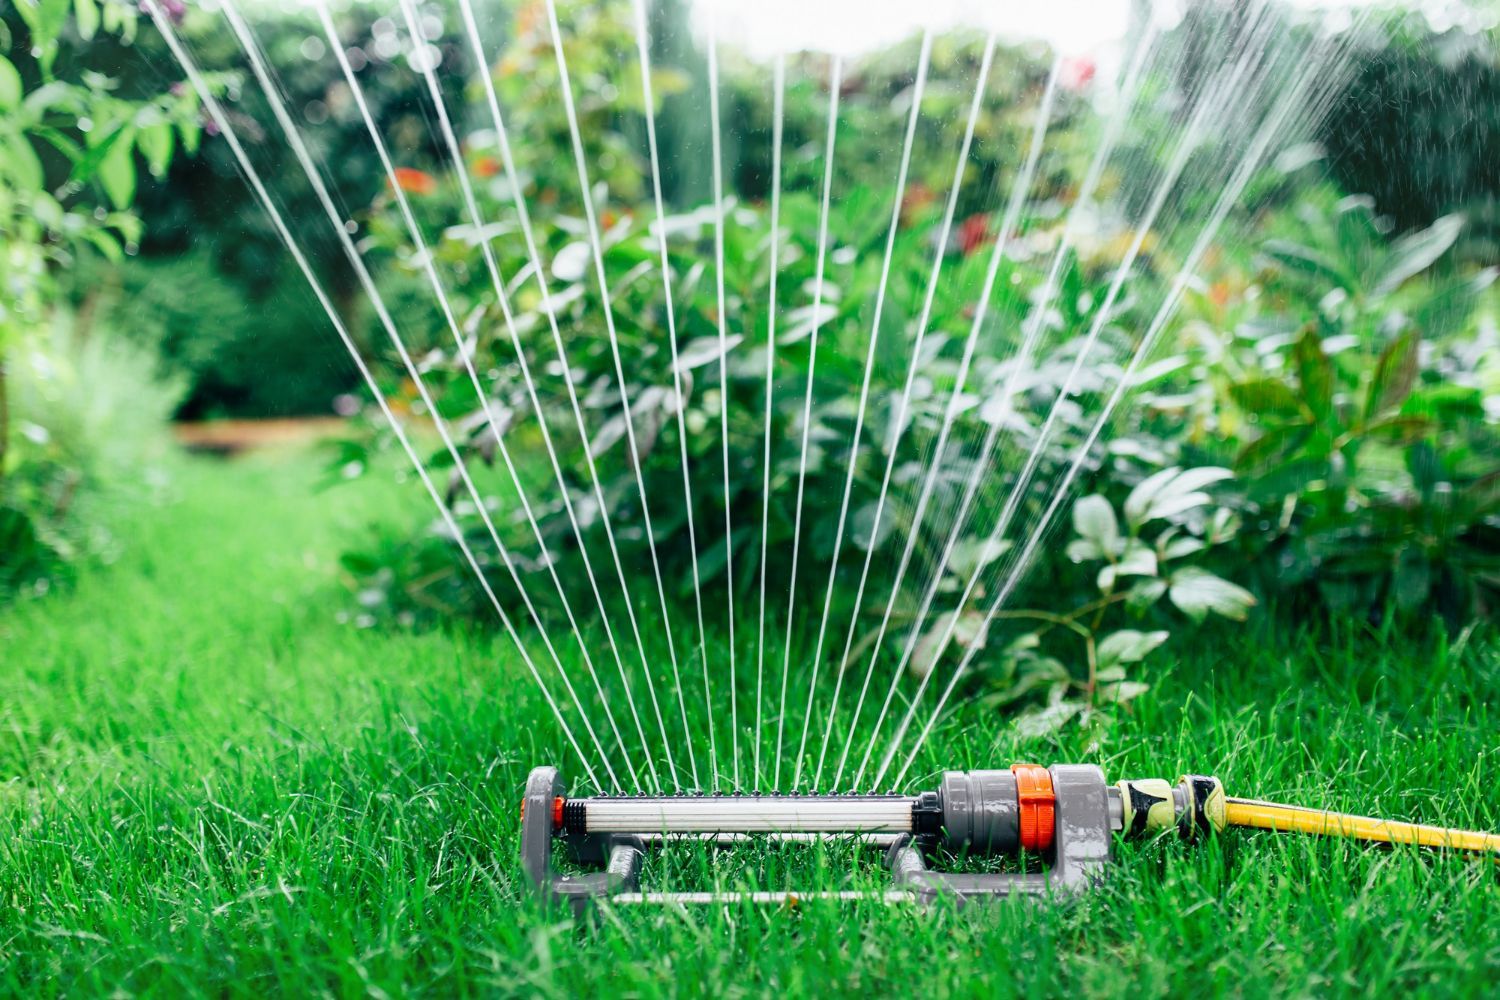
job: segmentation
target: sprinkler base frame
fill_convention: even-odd
[[[793,903],[801,899],[866,897],[887,902],[949,900],[957,904],[1016,896],[1071,896],[1100,882],[1110,859],[1113,835],[1121,826],[1120,795],[1095,765],[1061,764],[1046,768],[1022,764],[1009,771],[947,772],[940,792],[908,796],[677,796],[570,800],[556,767],[536,767],[528,778],[522,810],[522,869],[529,883],[544,900],[567,903],[580,916],[596,901],[613,900],[623,904],[747,901]],[[638,884],[648,842],[684,839],[737,842],[756,832],[796,839],[841,836],[888,844],[885,862],[892,875],[890,889],[879,893],[643,893]],[[758,815],[796,813],[797,803],[816,803],[824,815],[830,803],[848,802],[852,817],[876,802],[886,815],[897,798],[910,802],[910,820],[872,828],[852,819],[847,829],[819,828],[811,834],[778,826],[746,831]],[[928,863],[937,845],[945,840],[951,847],[981,855],[1014,853],[1020,848],[1040,855],[1048,870],[1038,873],[958,873],[936,870]],[[657,811],[657,823],[634,832],[589,830],[587,810],[618,812],[627,803],[635,815],[646,805]],[[696,803],[695,814],[722,802],[722,815],[735,821],[694,819],[695,829],[674,828],[674,805]],[[577,875],[560,874],[552,863],[557,848],[592,871]]]

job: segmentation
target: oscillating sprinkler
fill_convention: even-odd
[[[596,899],[622,904],[751,901],[793,903],[806,898],[870,898],[868,892],[642,892],[638,878],[648,845],[684,840],[732,843],[755,837],[797,841],[844,838],[884,847],[892,885],[877,897],[886,901],[927,903],[945,897],[959,903],[1017,895],[1068,896],[1091,888],[1104,878],[1116,835],[1135,840],[1173,829],[1190,838],[1234,826],[1500,855],[1500,836],[1231,797],[1217,777],[1186,775],[1174,783],[1153,778],[1108,782],[1098,766],[1016,764],[1008,770],[945,771],[936,790],[909,794],[841,794],[787,793],[568,797],[557,768],[544,766],[531,771],[522,805],[522,867],[529,882],[544,899],[569,902],[580,914]],[[929,864],[939,847],[969,857],[1040,856],[1044,872],[964,873],[938,871]],[[561,875],[552,864],[557,850],[591,871],[578,875]]]

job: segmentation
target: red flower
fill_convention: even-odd
[[[426,195],[434,193],[437,188],[437,183],[434,177],[426,172],[412,168],[396,168],[394,174],[396,183],[402,191],[413,194]]]
[[[502,168],[500,163],[493,156],[483,155],[475,159],[473,166],[474,173],[480,178],[491,178],[498,174]]]
[[[1094,79],[1096,72],[1096,63],[1092,57],[1079,55],[1066,58],[1061,68],[1061,83],[1068,89],[1076,92],[1084,90]]]
[[[961,251],[966,256],[987,242],[989,218],[987,214],[979,213],[969,217],[960,224],[958,236]]]

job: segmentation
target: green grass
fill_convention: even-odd
[[[378,481],[314,495],[314,462],[300,456],[184,465],[174,506],[144,512],[122,532],[129,546],[116,566],[85,573],[74,590],[0,613],[0,991],[16,994],[639,994],[890,993],[1052,996],[1062,993],[1288,995],[1489,993],[1500,965],[1500,884],[1494,866],[1403,850],[1387,852],[1333,842],[1234,831],[1196,847],[1169,840],[1125,846],[1108,886],[1070,905],[1010,904],[959,911],[849,904],[619,912],[586,930],[528,900],[516,865],[518,792],[533,763],[571,760],[505,639],[481,630],[360,630],[338,620],[352,603],[337,579],[336,556],[374,522],[406,519],[422,500],[410,484],[397,493]],[[1477,635],[1460,652],[1334,622],[1288,637],[1266,623],[1174,641],[1153,690],[1098,748],[1076,733],[1045,744],[1018,745],[1001,718],[968,712],[942,725],[917,770],[1002,764],[1016,758],[1095,760],[1114,776],[1213,771],[1236,793],[1491,829],[1500,828],[1500,646]],[[681,854],[652,864],[681,886],[716,880],[812,888],[880,877],[871,862],[838,847]]]

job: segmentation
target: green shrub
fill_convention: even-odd
[[[0,478],[5,490],[0,500],[0,592],[45,592],[79,560],[112,558],[117,544],[110,527],[122,508],[160,498],[172,449],[167,425],[184,392],[182,379],[161,379],[155,353],[101,329],[81,337],[65,312],[12,353],[8,363],[10,419],[13,431]]]
[[[1379,212],[1391,220],[1399,232],[1420,228],[1446,213],[1462,212],[1471,223],[1457,252],[1471,262],[1494,262],[1500,249],[1500,66],[1493,33],[1471,34],[1457,28],[1437,35],[1414,14],[1396,16],[1382,45],[1360,53],[1355,74],[1319,132],[1333,175],[1345,191],[1371,194]]]
[[[105,294],[106,323],[160,354],[165,374],[185,379],[189,388],[177,416],[190,419],[230,416],[263,417],[330,413],[334,397],[350,389],[357,377],[341,344],[326,331],[326,318],[297,271],[284,266],[266,291],[258,293],[218,269],[215,252],[197,251],[183,256],[130,259],[112,276],[116,286]]]

